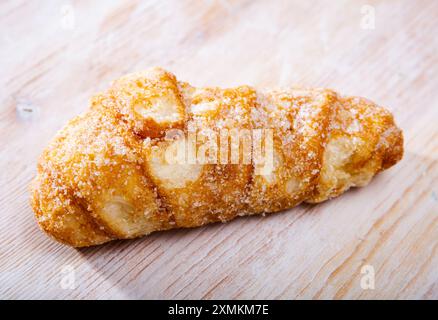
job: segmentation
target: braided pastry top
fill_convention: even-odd
[[[216,221],[226,221],[238,216],[283,210],[304,202],[320,202],[339,195],[351,187],[366,185],[375,174],[393,165],[402,158],[403,150],[403,138],[390,113],[365,99],[356,97],[342,97],[332,90],[320,89],[295,89],[258,91],[248,85],[230,89],[210,88],[195,88],[186,83],[177,81],[174,75],[162,69],[155,68],[145,72],[129,75],[114,82],[108,90],[93,97],[89,111],[71,120],[57,135],[41,156],[38,166],[38,173],[32,184],[32,205],[41,228],[59,241],[74,246],[89,246],[120,238],[134,238],[154,231],[180,227],[193,227]],[[196,154],[202,146],[201,142],[213,132],[226,131],[253,132],[257,129],[269,129],[272,134],[273,166],[269,174],[256,174],[261,165],[241,160],[255,150],[237,146],[239,163],[230,162],[228,158],[215,163],[201,163],[195,162],[169,163],[166,154],[182,144],[186,147],[190,132],[199,132],[199,141],[193,146]],[[179,135],[169,136],[169,132],[184,133]]]

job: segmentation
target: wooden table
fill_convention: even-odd
[[[1,143],[0,172],[0,298],[282,298],[401,298],[438,299],[438,37],[438,0],[339,1],[108,1],[42,2],[19,0],[0,3],[0,139]],[[241,218],[226,224],[216,224],[201,228],[157,233],[134,241],[118,241],[97,247],[77,250],[53,242],[38,229],[28,202],[28,185],[35,172],[37,157],[54,133],[69,119],[85,110],[92,94],[107,87],[110,81],[126,73],[141,70],[154,65],[165,67],[182,79],[199,86],[208,85],[231,86],[242,84],[261,86],[295,85],[331,87],[345,94],[365,96],[390,109],[404,131],[406,152],[400,164],[376,178],[368,187],[351,191],[339,198],[317,206],[300,206],[290,211],[264,217]]]

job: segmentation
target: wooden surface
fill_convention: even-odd
[[[0,172],[0,298],[360,298],[438,298],[438,38],[438,0],[396,1],[107,1],[2,1],[0,5],[0,139],[1,143]],[[86,109],[89,97],[123,74],[153,66],[167,67],[181,79],[199,86],[208,85],[231,86],[242,84],[261,86],[285,86],[293,84],[329,87],[345,94],[364,96],[390,109],[405,132],[406,153],[401,163],[376,178],[368,187],[351,191],[339,198],[316,206],[300,206],[290,211],[264,217],[241,218],[226,224],[216,224],[201,228],[158,233],[134,241],[119,241],[93,248],[77,250],[53,242],[38,229],[28,202],[28,185],[35,172],[37,157],[54,133],[69,119]],[[375,290],[361,288],[362,272],[371,268],[375,274]],[[368,29],[370,7],[375,10],[375,28]]]

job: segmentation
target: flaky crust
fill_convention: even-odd
[[[135,238],[155,231],[181,227],[194,227],[217,221],[227,221],[239,215],[245,215],[274,212],[290,208],[302,202],[317,203],[341,194],[351,187],[366,185],[374,175],[398,162],[403,155],[403,137],[388,111],[363,98],[341,96],[332,90],[316,89],[259,90],[246,86],[229,89],[211,88],[195,88],[184,82],[178,82],[173,74],[159,68],[126,76],[114,82],[108,90],[93,97],[89,111],[71,120],[56,136],[43,153],[38,164],[38,173],[32,184],[31,201],[38,223],[42,229],[58,241],[78,247],[100,244],[114,239]],[[273,171],[269,174],[256,174],[258,167],[253,163],[197,163],[169,164],[165,159],[165,151],[186,138],[179,136],[169,138],[167,134],[171,128],[189,134],[191,129],[271,129],[273,134]]]

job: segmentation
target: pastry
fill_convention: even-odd
[[[229,89],[213,88],[197,88],[176,79],[174,75],[160,68],[155,68],[142,72],[128,75],[114,82],[108,90],[93,97],[88,111],[68,122],[44,151],[39,161],[37,175],[31,186],[31,202],[39,226],[57,241],[76,247],[95,245],[115,239],[136,238],[155,231],[186,227],[195,227],[218,221],[225,222],[239,215],[271,213],[291,208],[303,202],[316,203],[338,196],[350,188],[365,186],[376,174],[398,162],[403,156],[403,137],[390,112],[363,98],[342,96],[329,89],[299,89],[257,90],[247,85]]]

